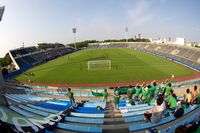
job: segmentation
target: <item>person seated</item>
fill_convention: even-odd
[[[176,96],[173,92],[173,89],[172,91],[171,89],[170,94],[167,99],[168,107],[168,109],[174,111],[177,107],[177,97]]]
[[[144,116],[147,121],[154,122],[160,121],[162,117],[163,113],[163,111],[164,111],[162,106],[163,100],[162,98],[158,97],[157,101],[156,99],[156,104],[151,110],[144,113]]]
[[[192,92],[192,103],[196,103],[196,98],[198,94],[197,87],[195,84],[194,89]]]
[[[190,89],[187,89],[186,91],[186,95],[184,97],[184,101],[180,102],[183,104],[186,104],[188,106],[191,104],[192,100],[192,94],[190,93]]]

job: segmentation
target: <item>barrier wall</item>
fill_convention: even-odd
[[[6,80],[8,80],[24,72],[33,67],[33,65],[31,64],[26,66],[25,66],[20,69],[13,72],[7,74],[2,77]]]
[[[186,62],[183,62],[177,59],[173,58],[169,56],[163,55],[165,54],[160,54],[146,50],[141,50],[144,52],[154,55],[162,57],[167,59],[181,64],[191,68],[199,72],[200,72],[200,68],[192,65]]]

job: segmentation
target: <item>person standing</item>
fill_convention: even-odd
[[[118,110],[119,109],[119,105],[120,97],[122,96],[120,96],[118,91],[115,91],[113,97],[114,95],[114,106],[115,110]]]
[[[71,90],[71,88],[68,88],[67,96],[68,96],[71,104],[74,105],[75,103],[75,101],[73,93]]]
[[[107,88],[106,90],[105,88],[103,94],[102,92],[103,98],[103,102],[107,102],[108,96]]]
[[[132,87],[131,85],[130,85],[127,91],[127,94],[128,100],[132,99],[133,94]]]
[[[167,98],[170,94],[171,89],[172,91],[171,83],[168,83],[168,84],[165,90],[165,95]]]

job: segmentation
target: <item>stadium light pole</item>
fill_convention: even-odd
[[[77,49],[76,42],[76,33],[77,29],[76,28],[72,28],[72,31],[74,35],[74,45],[75,49]]]
[[[128,27],[125,28],[126,38],[126,42],[128,42]]]

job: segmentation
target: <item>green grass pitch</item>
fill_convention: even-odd
[[[79,83],[97,83],[120,82],[128,82],[133,81],[137,82],[139,81],[163,79],[171,77],[173,74],[175,77],[179,77],[189,75],[194,73],[194,71],[180,65],[158,57],[141,52],[126,48],[112,48],[106,49],[100,49],[84,50],[73,53],[48,62],[44,64],[37,66],[26,72],[27,73],[33,73],[33,76],[28,76],[24,74],[19,75],[16,79],[20,81],[28,81],[29,79],[33,82],[52,83],[70,83],[74,84]],[[93,60],[111,60],[111,70],[101,70],[89,71],[87,65],[88,61],[92,61]]]

